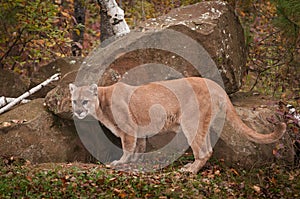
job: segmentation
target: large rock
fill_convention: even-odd
[[[216,64],[221,74],[227,93],[233,93],[239,90],[242,84],[242,79],[245,72],[246,56],[247,56],[243,29],[237,17],[232,9],[225,2],[219,1],[212,1],[210,2],[205,1],[192,5],[172,10],[170,13],[154,19],[150,19],[140,24],[137,30],[146,32],[151,30],[156,31],[166,29],[170,29],[175,30],[188,36],[203,46],[209,54]],[[100,84],[105,85],[113,84],[121,78],[126,72],[135,67],[143,64],[152,63],[158,63],[167,65],[179,72],[184,76],[197,76],[202,75],[206,77],[206,74],[200,74],[185,58],[171,52],[158,49],[144,49],[142,48],[137,50],[118,56],[112,64],[107,69]],[[141,80],[145,77],[140,76]]]
[[[60,58],[46,65],[42,66],[36,71],[32,74],[30,78],[22,77],[18,74],[16,74],[10,70],[6,70],[0,69],[0,96],[10,97],[14,97],[14,98],[18,97],[30,89],[37,85],[41,83],[56,73],[61,73],[61,77],[64,78],[70,74],[75,72],[75,77],[71,80],[74,81],[78,70],[81,65],[83,58],[77,57],[69,57],[65,58]],[[48,92],[57,86],[57,82],[54,81],[44,87],[32,95],[27,98],[32,99],[41,98],[45,97]]]
[[[31,88],[39,84],[47,79],[53,75],[57,73],[60,73],[62,78],[64,78],[75,71],[77,72],[83,60],[83,58],[79,57],[66,57],[64,58],[59,58],[48,64],[40,67],[38,70],[33,73],[30,79],[30,88]],[[54,81],[44,87],[40,90],[29,97],[31,99],[40,98],[44,98],[50,90],[51,90],[56,87],[58,83]]]
[[[230,126],[229,122],[225,122],[222,133],[215,147],[213,156],[218,159],[224,159],[227,164],[232,165],[239,165],[246,168],[257,167],[271,164],[275,162],[285,165],[291,165],[294,163],[296,156],[293,145],[293,141],[287,133],[277,142],[270,144],[259,144],[251,142],[243,135],[238,132]],[[277,102],[262,96],[255,96],[249,93],[244,93],[240,92],[233,95],[231,99],[238,114],[245,124],[258,132],[263,134],[272,132],[274,130],[274,126],[269,122],[276,120],[275,118],[276,106]]]
[[[62,79],[62,81],[53,89],[49,92],[47,94],[45,98],[45,104],[49,111],[50,111],[61,118],[71,120],[72,118],[72,112],[71,97],[69,89],[68,83],[74,82],[76,75],[76,73],[71,73],[68,77],[67,79]]]
[[[172,29],[183,33],[194,39],[202,45],[210,55],[215,62],[221,73],[222,77],[227,93],[232,93],[238,91],[241,86],[243,76],[244,76],[247,55],[243,29],[235,13],[227,3],[220,1],[204,1],[202,2],[173,10],[169,14],[154,19],[150,19],[140,26],[145,30],[165,28]],[[196,75],[188,72],[190,76]]]
[[[11,97],[17,97],[21,95],[28,90],[29,86],[29,81],[25,79],[22,79],[19,74],[16,74],[9,70],[6,70],[0,69],[0,96]]]
[[[55,82],[55,87],[50,85],[47,91],[48,92],[44,94],[46,107],[53,113],[58,116],[65,119],[72,119],[72,109],[71,105],[69,88],[68,84],[74,82],[76,78],[77,73],[82,63],[83,59],[81,58],[65,58],[54,61],[54,63],[50,63],[41,70],[46,72],[48,68],[54,68],[50,66],[54,65],[56,69],[61,73],[61,79],[57,82]],[[42,73],[44,72],[39,72]]]
[[[258,144],[250,141],[243,135],[232,128],[228,122],[226,122],[222,131],[222,133],[217,143],[214,148],[214,152],[213,157],[224,160],[226,164],[231,165],[239,165],[245,168],[258,167],[268,165],[270,165],[275,162],[282,163],[285,165],[291,165],[294,163],[295,153],[293,146],[293,142],[290,138],[288,134],[285,134],[282,139],[274,143],[270,144]],[[271,118],[274,114],[274,112],[267,108],[261,108],[259,107],[254,110],[250,108],[246,107],[236,107],[237,112],[245,123],[251,128],[262,134],[269,133],[274,129],[274,126],[269,123],[266,118]]]
[[[92,159],[91,158],[90,154],[86,151],[77,135],[76,130],[72,122],[65,121],[53,115],[46,110],[43,105],[44,101],[43,99],[36,99],[25,105],[20,106],[10,111],[0,115],[0,156],[11,156],[23,158],[35,163],[48,162],[62,162],[79,161],[86,162]]]

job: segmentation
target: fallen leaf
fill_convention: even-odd
[[[290,174],[289,175],[289,180],[292,181],[294,180],[294,176]]]
[[[121,198],[126,198],[127,196],[128,195],[124,192],[122,192],[117,195]]]
[[[220,170],[216,170],[214,173],[215,175],[220,176]]]
[[[238,176],[239,176],[239,173],[234,169],[232,168],[230,169],[231,171],[232,172]]]
[[[262,192],[261,191],[261,188],[258,186],[254,185],[252,188],[258,193]]]

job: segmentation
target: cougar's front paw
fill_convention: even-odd
[[[192,163],[189,163],[185,165],[180,169],[180,172],[187,173],[194,173],[192,166]]]
[[[123,164],[123,162],[119,160],[116,160],[106,165],[106,167],[110,168],[113,167],[117,166],[118,165]]]

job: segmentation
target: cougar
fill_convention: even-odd
[[[240,133],[244,134],[249,140],[257,143],[266,144],[274,142],[281,138],[286,130],[286,123],[280,123],[276,125],[274,132],[267,134],[260,134],[253,130],[243,123],[237,114],[227,94],[218,84],[211,80],[197,77],[190,77],[179,79],[154,82],[138,86],[133,86],[120,82],[110,86],[104,87],[99,87],[95,84],[78,87],[73,84],[69,85],[71,96],[73,112],[77,118],[82,119],[89,115],[93,116],[108,128],[115,135],[121,139],[123,154],[121,158],[111,163],[112,166],[129,162],[136,161],[135,153],[142,153],[146,146],[145,139],[138,139],[143,141],[137,142],[138,138],[143,138],[159,132],[163,133],[168,131],[183,132],[192,150],[195,161],[186,165],[180,170],[196,174],[204,165],[211,156],[212,152],[211,142],[209,138],[209,130],[212,122],[219,110],[224,110],[226,120]]]

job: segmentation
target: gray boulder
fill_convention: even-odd
[[[27,104],[18,107],[10,111],[0,115],[0,156],[18,157],[26,159],[34,163],[55,162],[66,162],[79,161],[86,162],[93,159],[85,149],[77,135],[72,121],[64,121],[46,110],[44,106],[44,99],[36,99]]]
[[[243,29],[235,13],[227,3],[220,1],[204,1],[196,4],[172,10],[167,14],[157,18],[147,20],[139,25],[135,30],[144,32],[151,31],[156,31],[166,29],[171,29],[177,31],[186,35],[200,44],[204,47],[216,64],[222,77],[227,93],[233,93],[239,90],[242,84],[242,79],[245,75],[247,55]],[[150,63],[158,63],[165,64],[179,72],[184,76],[197,76],[206,74],[201,74],[185,59],[172,53],[157,49],[141,49],[121,56],[116,59],[107,70],[102,83],[104,85],[110,84],[116,81],[124,75],[125,72],[139,65]]]

